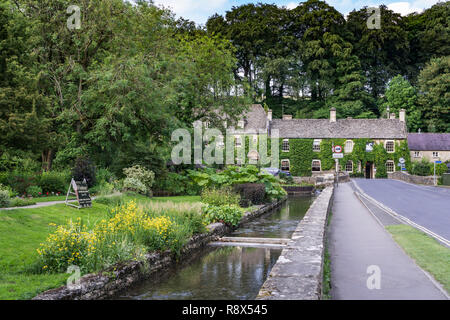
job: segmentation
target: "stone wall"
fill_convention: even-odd
[[[330,210],[334,191],[333,185],[325,189],[312,205],[302,220],[293,234],[291,240],[282,253],[272,270],[268,278],[262,287],[257,298],[259,300],[317,300],[321,299],[323,274],[324,254],[327,218]]]
[[[392,173],[388,173],[388,178],[402,181],[415,184],[430,185],[434,186],[434,176],[421,176],[411,175],[407,173],[401,172],[397,171],[399,172]],[[438,179],[438,177],[435,178]]]
[[[66,286],[47,291],[35,297],[33,300],[91,300],[108,299],[114,297],[134,284],[144,280],[157,273],[172,267],[176,264],[191,258],[195,254],[205,248],[209,242],[214,241],[232,231],[231,228],[221,223],[216,223],[208,226],[209,233],[194,236],[182,250],[181,256],[177,259],[171,252],[146,254],[144,261],[132,261],[115,267],[96,274],[91,274],[81,277],[78,287],[69,288]],[[239,226],[260,216],[281,205],[286,199],[257,207],[253,212],[247,212],[241,220]]]

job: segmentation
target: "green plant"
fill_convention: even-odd
[[[155,174],[151,171],[139,165],[134,166],[129,168],[122,169],[126,177],[124,181],[124,188],[138,192],[144,194],[150,192],[154,182]]]
[[[429,176],[430,174],[431,168],[432,166],[430,162],[423,158],[421,162],[414,162],[412,166],[412,169],[411,174],[421,176]]]
[[[0,190],[0,207],[9,207],[10,203],[10,199],[9,192],[6,190]]]
[[[205,222],[208,224],[216,222],[220,222],[236,227],[239,223],[244,213],[243,209],[237,206],[233,205],[216,206],[208,205],[203,206],[203,214]]]
[[[139,179],[132,177],[128,177],[124,179],[123,184],[123,189],[126,191],[131,191],[139,193],[145,195],[148,193],[148,190],[144,183],[142,183]]]
[[[44,194],[51,193],[64,193],[67,189],[70,181],[68,177],[65,173],[57,172],[49,171],[51,172],[43,172],[39,179],[39,186]]]
[[[238,184],[234,186],[234,191],[240,195],[241,200],[240,204],[244,207],[248,207],[252,205],[259,205],[264,203],[266,198],[266,186],[263,184],[253,184],[250,183],[246,184]]]
[[[27,195],[31,195],[33,197],[38,197],[42,195],[43,190],[38,186],[29,186],[26,191]]]
[[[239,205],[240,201],[240,195],[232,191],[231,187],[223,187],[219,189],[214,188],[210,189],[205,189],[201,194],[201,200],[203,203],[215,206],[228,205]]]
[[[36,201],[35,201],[31,199],[25,199],[16,197],[16,198],[11,199],[10,203],[10,207],[19,207],[28,206],[36,204]]]

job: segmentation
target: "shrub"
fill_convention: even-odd
[[[412,166],[412,170],[411,174],[421,176],[428,176],[430,175],[431,165],[429,162],[424,159],[420,162],[414,162]]]
[[[18,195],[18,193],[16,192],[9,186],[4,185],[0,183],[0,190],[3,190],[8,191],[9,197],[12,198]]]
[[[115,179],[115,175],[107,169],[105,168],[101,168],[97,170],[96,175],[96,182],[99,184],[101,184],[105,182],[108,183],[112,183]]]
[[[126,191],[131,191],[146,195],[148,193],[148,189],[147,188],[139,179],[132,177],[128,177],[124,179],[123,184],[123,189]]]
[[[14,198],[13,198],[10,203],[10,207],[21,207],[28,206],[36,204],[36,201],[35,201],[31,199],[16,198],[18,197]]]
[[[263,184],[254,184],[248,183],[250,184],[239,184],[234,186],[234,191],[240,195],[241,200],[240,204],[244,207],[247,207],[251,205],[259,205],[265,203],[266,193],[266,186]]]
[[[0,207],[4,208],[5,207],[9,207],[10,205],[10,199],[9,192],[6,190],[0,190]]]
[[[139,165],[135,165],[135,166],[128,168],[123,169],[123,171],[126,177],[126,179],[133,179],[138,181],[142,183],[149,192],[153,186],[155,174],[151,171]],[[125,185],[125,180],[124,183]]]
[[[203,208],[203,214],[205,222],[208,224],[216,222],[221,222],[235,227],[238,225],[243,215],[244,211],[243,209],[235,205],[227,205],[221,206],[205,205]]]
[[[230,187],[224,187],[220,189],[205,189],[201,194],[201,200],[203,203],[215,206],[228,205],[239,205],[240,201],[240,194],[234,193]]]
[[[15,191],[19,194],[22,195],[26,193],[27,188],[33,185],[37,184],[36,178],[34,175],[26,173],[14,173],[16,172],[9,174],[7,184]]]
[[[107,195],[113,193],[114,189],[114,184],[106,182],[101,182],[101,183],[89,189],[92,194],[99,195]]]
[[[189,226],[180,224],[172,217],[164,215],[152,216],[137,206],[135,202],[131,201],[110,211],[110,219],[105,219],[96,224],[91,231],[79,219],[75,222],[71,221],[65,226],[59,226],[54,233],[49,235],[47,239],[38,249],[40,270],[47,272],[63,272],[71,265],[78,265],[85,272],[91,272],[106,268],[116,263],[132,259],[143,259],[145,251],[162,251],[171,250],[179,253],[184,242],[190,234]]]
[[[96,181],[96,168],[89,158],[87,157],[80,157],[76,159],[74,169],[73,167],[72,174],[73,178],[77,181],[83,181],[85,178],[89,188],[93,187],[95,185]]]
[[[44,172],[40,177],[39,182],[39,186],[44,194],[49,193],[64,193],[67,189],[70,182],[67,175],[63,173],[50,171],[51,172]]]
[[[29,186],[26,191],[27,195],[31,195],[33,197],[38,197],[42,195],[43,190],[38,186]]]

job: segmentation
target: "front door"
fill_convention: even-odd
[[[373,163],[371,162],[367,162],[366,165],[365,171],[365,175],[366,179],[373,179]]]

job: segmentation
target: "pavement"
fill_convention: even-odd
[[[416,185],[396,180],[382,179],[378,180],[355,179],[356,184],[368,195],[393,210],[397,213],[426,228],[444,238],[450,241],[450,189]]]
[[[350,184],[345,182],[335,189],[335,196],[332,210],[333,214],[329,231],[328,241],[331,263],[332,298],[338,300],[444,300],[448,298],[435,283],[396,243],[384,228],[359,200],[355,195]],[[373,286],[378,281],[369,281],[373,285],[368,287],[368,280],[374,280],[375,274],[379,275],[380,285],[379,289]],[[374,274],[374,270],[381,271]]]

